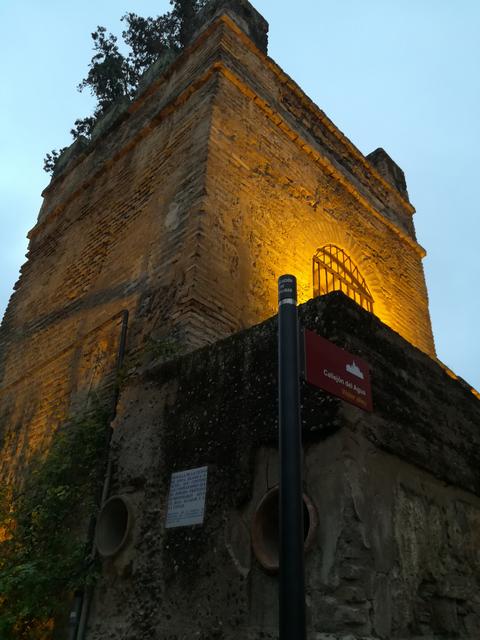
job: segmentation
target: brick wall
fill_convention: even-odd
[[[223,308],[223,319],[228,318],[233,332],[276,313],[276,279],[283,273],[294,273],[299,280],[300,300],[305,301],[313,296],[312,259],[317,249],[329,243],[337,244],[348,253],[365,278],[375,300],[374,311],[387,324],[425,352],[434,355],[434,349],[422,262],[423,250],[414,239],[410,205],[377,181],[374,189],[367,191],[368,184],[374,181],[369,168],[357,160],[354,175],[349,174],[353,161],[343,149],[348,162],[326,165],[340,155],[338,139],[312,138],[304,122],[313,117],[306,105],[295,123],[278,103],[290,95],[299,102],[296,89],[287,84],[279,90],[278,70],[259,62],[257,54],[240,42],[236,52],[242,63],[226,58],[222,66],[213,110],[207,180],[206,217],[203,222],[203,251],[200,259],[196,290],[201,301],[211,299],[211,278],[215,287],[215,303]],[[234,34],[227,32],[223,45],[235,51]],[[218,322],[212,312],[211,327]]]
[[[69,163],[44,192],[44,201],[36,227],[30,233],[29,253],[0,329],[0,430],[3,439],[5,468],[11,468],[11,458],[36,446],[70,410],[78,389],[88,387],[92,374],[85,359],[77,366],[86,344],[125,309],[129,311],[128,352],[140,352],[148,340],[174,334],[189,348],[203,346],[275,314],[277,276],[288,271],[297,274],[301,302],[312,297],[312,257],[319,247],[332,242],[347,251],[364,276],[375,300],[374,312],[393,329],[433,357],[434,351],[422,265],[423,249],[416,243],[412,221],[413,207],[376,170],[279,67],[254,45],[229,16],[216,19],[160,78],[155,79],[130,106],[115,126]],[[103,348],[113,364],[119,335],[112,331]]]
[[[12,456],[24,460],[27,451],[35,449],[46,433],[67,416],[78,388],[89,384],[92,372],[87,364],[77,367],[78,353],[84,351],[92,333],[96,335],[102,326],[124,309],[130,312],[128,343],[130,352],[138,350],[154,328],[160,336],[170,332],[172,323],[189,297],[192,275],[188,269],[194,262],[196,247],[196,215],[202,195],[209,125],[212,80],[155,126],[144,139],[105,168],[102,144],[69,173],[47,190],[39,224],[32,232],[27,263],[24,267],[9,305],[1,331],[0,373],[2,381],[0,393],[0,425],[7,448],[2,455],[6,468],[12,469]],[[118,347],[119,329],[110,335],[104,347],[113,362]],[[103,170],[97,174],[91,169],[99,165]]]

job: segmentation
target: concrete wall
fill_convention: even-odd
[[[480,632],[480,558],[479,401],[424,354],[338,292],[310,302],[301,308],[302,324],[367,360],[371,368],[374,412],[369,414],[305,384],[302,389],[304,462],[304,488],[319,516],[306,559],[308,638],[318,640],[374,638],[419,639],[457,638],[475,640]],[[276,321],[272,319],[259,326],[191,354],[131,376],[121,393],[112,446],[113,475],[111,493],[127,495],[134,506],[135,522],[130,541],[116,557],[104,561],[102,577],[95,591],[87,640],[148,637],[173,640],[222,638],[255,640],[277,637],[277,575],[264,571],[252,549],[252,525],[256,509],[266,492],[274,487],[278,480],[276,354]],[[205,524],[165,530],[166,505],[171,472],[209,465]]]

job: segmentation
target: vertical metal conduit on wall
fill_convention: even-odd
[[[80,594],[76,595],[74,605],[71,611],[68,640],[83,640],[85,636],[89,610],[93,591],[93,587],[88,587]],[[100,510],[107,499],[110,487],[112,469],[112,465],[110,453],[110,443],[112,432],[111,424],[116,416],[117,407],[120,391],[118,383],[116,381],[111,406],[106,435],[106,451],[105,472],[100,501]],[[128,310],[122,310],[121,315],[122,320],[119,344],[115,367],[116,379],[123,364],[126,346],[129,313]],[[95,544],[95,524],[96,518],[92,518],[90,526],[87,544],[90,548],[89,558],[91,562],[95,559],[97,552]]]

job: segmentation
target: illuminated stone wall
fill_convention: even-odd
[[[2,458],[5,469],[12,471],[12,455],[20,465],[72,410],[77,408],[85,390],[104,383],[101,376],[92,387],[92,364],[81,357],[92,336],[104,336],[106,327],[115,327],[108,335],[103,348],[109,365],[105,372],[112,376],[120,337],[119,312],[129,310],[128,347],[131,362],[134,353],[154,337],[160,340],[176,325],[181,329],[180,316],[189,299],[195,268],[197,218],[203,193],[213,84],[210,77],[192,93],[189,84],[195,59],[187,59],[162,92],[138,101],[129,118],[96,143],[89,153],[75,159],[47,188],[38,223],[31,232],[28,259],[6,313],[0,334],[0,424],[5,445]]]
[[[215,288],[215,300],[230,317],[232,332],[276,313],[276,279],[283,273],[293,273],[298,277],[300,301],[313,297],[312,258],[319,247],[332,243],[343,249],[355,263],[366,280],[375,302],[374,311],[379,318],[426,353],[434,354],[424,275],[421,261],[424,251],[416,242],[412,221],[413,208],[395,188],[386,183],[371,165],[278,67],[253,50],[249,42],[225,28],[221,46],[225,48],[214,105],[207,180],[206,216],[203,222],[203,248],[196,287],[200,300],[210,297],[211,286]],[[206,289],[202,281],[214,280]]]
[[[364,276],[375,300],[374,311],[379,318],[427,354],[435,355],[421,260],[423,252],[414,239],[411,205],[396,188],[388,183],[301,91],[239,28],[230,9],[213,21],[164,75],[153,80],[115,122],[108,121],[98,138],[84,149],[74,147],[70,158],[46,190],[37,226],[31,231],[28,258],[9,305],[0,334],[0,425],[5,469],[12,471],[11,457],[24,460],[84,398],[87,391],[97,388],[106,376],[114,376],[120,329],[118,318],[122,310],[130,311],[126,362],[136,364],[135,354],[162,350],[163,340],[170,350],[198,347],[262,321],[276,312],[276,278],[287,271],[298,275],[301,302],[313,297],[312,258],[318,247],[332,242],[346,251]],[[95,357],[86,356],[93,335],[100,346],[103,374],[96,373],[92,382]]]
[[[59,344],[59,350],[45,353],[31,363],[27,359],[17,371],[13,370],[10,378],[6,378],[0,392],[0,421],[2,452],[0,459],[0,474],[3,480],[15,481],[21,479],[23,467],[32,457],[46,449],[58,426],[68,417],[92,407],[92,402],[99,402],[106,407],[110,406],[115,382],[117,355],[122,327],[122,314],[117,314],[95,328],[82,334],[77,340],[72,335],[69,341],[65,336],[63,344],[52,340],[52,344]],[[25,350],[21,343],[16,348]]]

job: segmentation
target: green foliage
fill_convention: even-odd
[[[51,173],[53,173],[56,165],[59,158],[62,154],[68,147],[64,147],[59,150],[54,149],[51,153],[47,153],[44,159],[44,171]]]
[[[76,120],[71,132],[74,140],[81,135],[89,139],[96,121],[100,117],[118,100],[124,97],[132,98],[135,94],[139,79],[149,66],[155,62],[164,52],[177,53],[187,45],[196,28],[196,17],[201,8],[205,6],[207,0],[170,0],[173,9],[161,16],[144,18],[132,12],[126,13],[122,18],[126,25],[122,33],[123,40],[129,49],[127,57],[121,53],[117,43],[117,37],[99,25],[92,35],[94,54],[90,62],[88,74],[78,86],[79,92],[88,89],[96,99],[96,105],[92,116]],[[44,159],[44,170],[53,174],[60,152],[54,150]]]
[[[127,60],[119,51],[116,36],[110,33],[107,35],[105,27],[98,26],[96,31],[92,33],[94,53],[89,66],[89,71],[87,75],[78,86],[79,92],[88,87],[97,100],[96,112],[102,113],[118,99],[128,94],[132,81],[130,76],[131,70]]]
[[[182,48],[186,46],[190,40],[196,27],[195,20],[197,13],[206,5],[206,0],[170,0],[170,3],[173,7],[171,14],[171,18],[175,31],[174,31],[179,47]]]
[[[89,116],[82,119],[76,119],[74,125],[70,132],[75,141],[81,136],[82,136],[88,139],[90,137],[96,122],[95,116]]]
[[[0,559],[0,638],[4,640],[45,638],[45,629],[60,612],[65,613],[66,596],[89,582],[93,576],[93,567],[86,562],[86,524],[95,508],[96,492],[105,452],[106,414],[99,408],[84,416],[70,421],[59,428],[45,456],[32,459],[26,472],[24,484],[17,493],[5,487],[0,495]]]
[[[179,47],[175,34],[175,29],[171,12],[155,18],[150,17],[144,18],[131,12],[123,15],[122,19],[128,27],[121,33],[125,43],[130,49],[128,56],[128,62],[130,66],[134,92],[139,79],[146,69],[157,60],[160,55],[167,51],[178,51]]]

